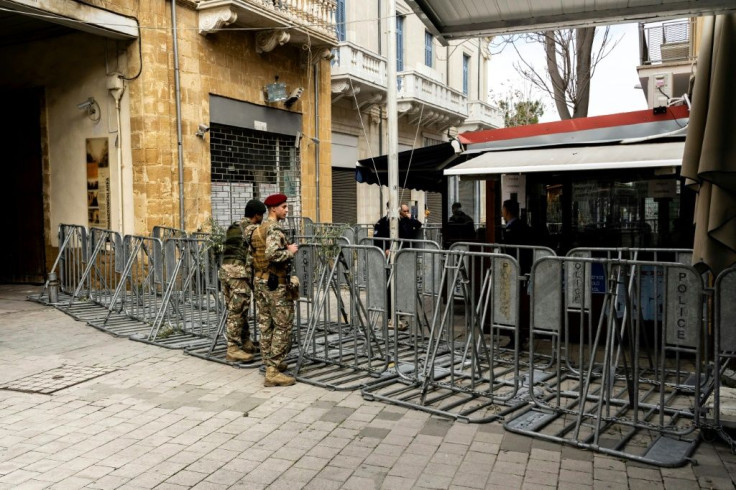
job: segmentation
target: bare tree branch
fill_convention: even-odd
[[[492,53],[499,53],[510,46],[516,51],[519,61],[513,64],[518,74],[552,98],[560,118],[565,119],[587,116],[590,99],[590,88],[591,80],[599,63],[608,56],[617,45],[620,39],[612,39],[609,28],[591,28],[567,29],[495,38],[492,44]],[[545,70],[540,72],[528,59],[521,55],[517,45],[523,42],[539,44],[543,47],[545,54]]]

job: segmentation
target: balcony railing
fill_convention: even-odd
[[[336,44],[336,30],[335,17],[337,5],[336,0],[203,0],[198,3],[197,9],[200,13],[200,33],[207,34],[230,25],[248,27],[287,29],[292,35],[292,41],[302,42],[301,33],[306,34],[308,40],[310,36],[315,36],[318,43]]]
[[[641,65],[659,64],[665,62],[686,61],[694,59],[692,40],[691,24],[689,19],[652,25],[640,24],[640,47]]]
[[[502,112],[497,107],[481,101],[476,100],[468,103],[468,117],[465,122],[465,124],[476,124],[489,127],[500,128],[504,127],[504,120]]]
[[[386,59],[359,46],[348,42],[341,42],[333,52],[335,56],[332,63],[332,77],[348,76],[383,88],[387,87],[386,69]]]
[[[398,93],[397,95],[399,100],[413,100],[434,106],[436,108],[448,112],[450,112],[459,117],[466,118],[468,113],[467,98],[462,92],[455,90],[426,76],[413,71],[406,71],[398,74]]]

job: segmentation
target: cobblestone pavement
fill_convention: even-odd
[[[289,388],[264,388],[262,375],[254,369],[237,369],[155,346],[112,337],[51,308],[24,300],[33,289],[26,286],[0,286],[0,387],[25,377],[24,391],[0,390],[0,488],[75,488],[244,489],[423,488],[555,488],[566,489],[589,488],[654,489],[735,488],[736,458],[722,442],[702,443],[694,456],[698,464],[676,469],[658,469],[504,432],[500,423],[473,425],[451,422],[420,412],[363,400],[359,392],[334,392],[301,383]],[[27,378],[54,369],[53,375]]]

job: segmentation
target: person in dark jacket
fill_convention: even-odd
[[[422,223],[416,219],[411,217],[408,204],[402,204],[400,208],[398,225],[399,239],[403,240],[410,239],[417,239],[419,231],[422,227]],[[381,218],[374,226],[374,238],[390,238],[390,227],[388,214]],[[397,319],[397,321],[389,320],[389,326],[394,327],[398,330],[405,330],[409,327],[407,320]],[[390,252],[391,244],[390,240],[375,240],[375,245],[385,251],[386,257],[388,257]],[[389,283],[387,287],[387,310],[391,312],[391,288]]]
[[[502,216],[506,224],[503,233],[502,243],[510,246],[504,252],[518,259],[521,275],[529,275],[533,259],[531,249],[518,249],[512,245],[532,245],[531,228],[519,218],[519,202],[512,200],[505,200],[502,205]],[[519,347],[523,346],[527,341],[529,337],[529,297],[525,287],[522,287],[520,299],[519,334]],[[513,349],[516,345],[513,335],[506,348]]]

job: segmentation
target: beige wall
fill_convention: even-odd
[[[87,138],[108,138],[111,179],[111,216],[114,228],[119,229],[116,218],[119,214],[118,174],[117,169],[117,121],[115,103],[106,88],[105,66],[116,66],[117,58],[112,50],[105,51],[105,45],[98,37],[83,33],[75,33],[50,40],[18,46],[13,46],[0,50],[0,64],[12,68],[0,72],[0,86],[8,89],[37,86],[44,87],[43,129],[42,134],[44,153],[44,208],[46,212],[44,230],[48,245],[58,246],[57,228],[62,223],[87,225],[86,149],[85,144]],[[93,96],[100,106],[100,120],[94,123],[77,105]],[[123,115],[128,111],[128,99],[125,95],[122,100]],[[128,206],[127,225],[132,226],[132,206]],[[122,145],[130,144],[123,138]],[[123,134],[128,132],[124,123]],[[130,173],[126,177],[130,184]],[[128,170],[130,161],[127,153]]]
[[[181,26],[178,39],[182,94],[182,119],[184,167],[184,207],[187,229],[195,229],[205,225],[210,215],[210,161],[208,140],[194,136],[198,125],[209,121],[208,97],[212,94],[265,105],[263,87],[278,78],[290,87],[305,87],[304,95],[290,110],[303,113],[303,135],[329,141],[330,127],[329,74],[327,62],[322,60],[319,80],[320,100],[319,114],[320,134],[315,136],[313,66],[306,51],[299,45],[289,44],[259,55],[255,50],[255,33],[227,29],[205,37],[197,34],[197,13],[189,7],[179,5],[176,22]],[[132,148],[134,167],[134,195],[136,211],[136,230],[148,230],[156,224],[179,226],[175,106],[173,75],[173,48],[170,33],[165,31],[144,32],[142,39],[144,57],[147,61],[140,79],[131,84],[132,100],[131,106]],[[315,144],[308,138],[303,138],[301,150],[302,182],[302,214],[314,218],[316,210]],[[329,191],[331,182],[329,145],[320,145],[320,221],[330,220]],[[169,2],[142,3],[138,14],[141,24],[170,25]],[[134,57],[138,54],[130,49],[129,56]]]
[[[58,246],[56,229],[60,223],[87,225],[85,142],[86,138],[108,138],[111,178],[111,228],[119,231],[118,142],[122,153],[124,233],[148,234],[155,225],[179,227],[179,182],[173,48],[171,33],[171,2],[162,0],[93,0],[88,3],[137,19],[141,27],[140,41],[117,41],[79,31],[35,43],[21,43],[0,48],[0,89],[43,87],[42,137],[45,228],[47,246]],[[290,110],[302,114],[301,172],[302,214],[314,218],[319,207],[321,221],[331,221],[331,185],[330,144],[320,144],[319,194],[315,170],[316,148],[312,138],[329,142],[331,127],[330,74],[328,60],[313,61],[317,46],[310,52],[300,44],[288,44],[269,53],[256,54],[254,32],[227,29],[205,37],[198,33],[198,15],[191,2],[178,2],[177,6],[182,120],[183,189],[186,229],[192,231],[206,225],[210,215],[210,161],[209,136],[202,139],[195,136],[199,123],[209,124],[209,94],[265,105],[263,87],[277,76],[290,87],[304,87],[304,95]],[[129,78],[122,98],[120,139],[115,104],[106,86],[108,74],[119,71]],[[92,96],[100,103],[101,119],[96,124],[75,106]],[[315,86],[319,94],[319,134],[315,134]],[[319,65],[319,77],[315,85],[314,68]]]

